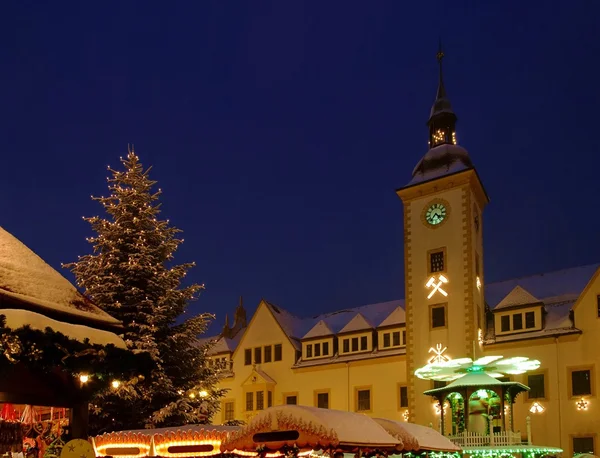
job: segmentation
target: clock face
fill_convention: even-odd
[[[447,209],[443,204],[438,202],[431,205],[427,210],[425,216],[426,221],[430,224],[435,226],[441,223],[446,217],[447,213]]]

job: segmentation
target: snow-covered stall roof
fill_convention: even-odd
[[[247,426],[242,427],[240,431],[232,433],[227,441],[222,444],[221,448],[223,452],[232,450],[253,451],[259,446],[263,445],[270,450],[279,450],[283,447],[297,445],[300,450],[327,449],[343,449],[350,450],[358,447],[367,448],[393,450],[402,450],[403,445],[401,440],[392,436],[374,420],[366,415],[350,412],[296,405],[283,405],[269,408],[256,415]]]
[[[378,418],[372,419],[379,424],[390,434],[402,440],[405,452],[414,451],[434,451],[457,452],[461,451],[460,447],[430,427],[410,423]]]
[[[15,330],[28,325],[33,330],[45,331],[46,328],[51,328],[53,331],[61,333],[69,338],[83,343],[86,339],[92,344],[107,346],[111,344],[118,348],[127,349],[125,342],[118,336],[111,332],[93,328],[86,326],[67,323],[55,320],[38,313],[20,309],[1,309],[0,314],[6,318],[6,327]]]
[[[121,323],[96,306],[76,289],[70,282],[45,262],[31,250],[15,237],[0,227],[0,308],[3,302],[11,303],[11,309],[17,303],[40,313],[52,313],[86,322],[117,326]]]

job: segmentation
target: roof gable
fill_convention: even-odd
[[[502,309],[517,307],[527,305],[534,305],[538,304],[541,305],[541,301],[519,285],[518,285],[493,309],[496,311]]]
[[[245,380],[242,384],[242,386],[246,386],[255,384],[259,383],[270,384],[276,384],[276,381],[265,372],[259,368],[253,367],[253,368],[249,376]]]
[[[378,327],[391,326],[405,324],[406,320],[406,316],[405,311],[402,307],[399,306],[393,310],[388,316],[388,317],[379,324]]]
[[[303,339],[315,338],[320,337],[329,336],[333,335],[333,333],[329,326],[323,320],[319,320],[313,327],[310,331],[303,336]]]
[[[368,321],[365,318],[362,314],[358,313],[338,332],[343,333],[361,331],[371,329],[373,329],[373,325]]]

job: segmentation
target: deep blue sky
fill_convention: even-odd
[[[440,34],[445,44],[446,87],[459,119],[458,140],[469,151],[492,200],[485,213],[485,270],[489,281],[600,261],[598,196],[600,77],[600,4],[597,0],[476,2],[454,1],[273,1],[215,2],[5,2],[0,9],[0,52],[0,223],[56,268],[90,249],[84,238],[92,233],[81,218],[101,211],[89,195],[106,193],[106,165],[116,165],[130,141],[163,190],[163,215],[186,232],[176,260],[198,262],[189,277],[208,286],[192,310],[217,312],[219,324],[241,294],[251,311],[262,296],[302,316],[403,297],[402,205],[393,190],[405,184],[427,145],[426,119],[436,90],[436,47]]]

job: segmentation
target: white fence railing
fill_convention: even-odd
[[[489,435],[481,435],[476,433],[464,431],[464,433],[447,437],[454,443],[462,447],[480,447],[493,445],[496,446],[502,446],[519,445],[522,443],[521,432],[503,431]]]

